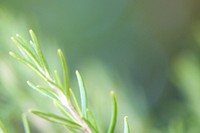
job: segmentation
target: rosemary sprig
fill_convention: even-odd
[[[88,108],[87,103],[86,91],[83,80],[79,72],[77,70],[76,72],[80,93],[81,104],[79,104],[73,91],[69,85],[69,80],[67,64],[64,55],[60,49],[58,49],[58,54],[60,58],[63,72],[63,78],[60,77],[57,70],[51,71],[49,65],[44,57],[43,53],[39,44],[36,36],[32,30],[29,31],[32,40],[28,43],[24,38],[17,34],[16,37],[11,38],[18,48],[20,53],[19,54],[12,52],[8,52],[11,56],[23,63],[30,68],[40,76],[44,81],[48,85],[44,86],[35,84],[29,81],[26,82],[30,87],[38,91],[42,94],[48,97],[53,100],[55,107],[60,110],[63,116],[59,116],[56,114],[48,113],[34,110],[30,110],[30,112],[42,118],[52,122],[56,123],[65,127],[72,132],[76,133],[80,131],[87,133],[100,133],[94,117],[91,112]],[[113,102],[113,108],[111,120],[109,128],[107,133],[114,133],[115,126],[117,121],[117,103],[115,95],[112,90],[111,95]],[[30,132],[28,125],[28,120],[27,122],[26,116],[23,115],[23,120],[26,133]],[[127,117],[125,117],[124,124],[125,126],[124,133],[130,133],[128,125]],[[0,126],[4,133],[8,132],[4,128],[0,121]]]

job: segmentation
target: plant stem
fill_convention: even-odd
[[[92,131],[91,130],[81,117],[77,112],[74,107],[73,107],[71,103],[61,91],[57,89],[58,90],[57,93],[61,102],[66,108],[67,109],[69,110],[72,115],[82,127],[84,132],[87,133],[92,133]]]
[[[89,127],[84,121],[72,105],[69,99],[67,99],[67,97],[58,89],[60,88],[56,88],[58,87],[52,84],[49,84],[49,85],[53,90],[54,91],[58,94],[59,100],[66,109],[69,110],[73,117],[77,120],[78,124],[80,124],[82,128],[85,133],[92,133],[91,129]],[[47,77],[50,81],[54,82],[48,75],[45,75],[49,77]]]
[[[65,105],[65,107],[69,110],[70,110],[71,113],[78,122],[82,127],[84,132],[87,133],[92,133],[92,131],[91,130],[81,117],[79,115],[72,105],[71,106],[71,102],[67,102],[68,105]]]

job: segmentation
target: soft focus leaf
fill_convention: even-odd
[[[30,133],[30,129],[28,121],[26,114],[23,114],[22,116],[23,124],[25,132],[26,133]]]
[[[8,132],[3,123],[0,121],[0,131],[2,131],[2,133],[8,133]]]
[[[113,103],[112,114],[110,125],[108,131],[108,133],[114,133],[115,128],[117,120],[117,104],[115,95],[113,91],[111,91],[112,103]]]
[[[91,123],[96,130],[97,132],[98,130],[98,129],[96,121],[93,114],[92,113],[88,108],[87,111],[88,118]]]
[[[54,71],[54,72],[56,79],[57,82],[61,89],[62,88],[63,88],[62,82],[59,75],[57,70]],[[61,91],[63,91],[62,89]]]
[[[29,32],[33,41],[33,44],[35,44],[35,47],[37,51],[38,57],[40,62],[43,66],[47,73],[47,75],[48,73],[50,77],[51,75],[51,73],[48,65],[45,59],[39,44],[37,38],[35,34],[32,30],[29,30]]]
[[[80,92],[81,103],[82,113],[85,118],[87,118],[87,103],[86,92],[85,88],[84,83],[80,74],[77,70],[76,73],[77,78],[80,91]]]
[[[30,110],[30,112],[42,118],[55,123],[67,126],[70,126],[71,127],[80,129],[81,127],[79,124],[73,121],[69,120],[57,115],[53,114],[46,113],[38,111],[32,110]]]
[[[42,87],[44,86],[39,86],[35,85],[29,81],[27,81],[27,84],[32,88],[38,91],[44,95],[52,99],[53,100],[58,100],[58,98],[55,92],[51,90],[48,88]]]
[[[64,82],[65,91],[63,91],[67,94],[65,95],[69,95],[69,78],[67,65],[66,60],[61,50],[62,49],[58,49],[58,52],[62,65],[63,74]]]
[[[124,118],[124,133],[130,133],[130,130],[128,122],[128,117],[126,115]]]
[[[75,95],[72,89],[70,88],[69,90],[71,98],[72,98],[74,105],[76,109],[80,116],[81,115],[82,115],[80,107],[76,97],[75,96]]]
[[[90,128],[90,130],[91,128],[94,133],[98,133],[98,131],[91,123],[91,122],[83,117],[82,119],[85,121]]]
[[[14,58],[26,65],[39,75],[41,78],[46,79],[44,75],[43,76],[43,72],[42,74],[41,71],[39,69],[34,66],[35,65],[25,59],[19,55],[13,52],[9,52],[10,55]]]
[[[36,67],[41,70],[42,69],[40,69],[41,65],[39,61],[33,52],[25,45],[21,44],[18,40],[13,37],[11,38],[14,43],[19,47],[20,51],[22,54],[23,55],[27,55],[25,56],[29,58],[29,61],[32,61],[36,66]]]

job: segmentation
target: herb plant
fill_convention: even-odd
[[[36,90],[45,96],[49,97],[53,102],[56,108],[63,114],[62,116],[52,113],[41,112],[41,111],[31,109],[30,112],[42,118],[52,122],[56,123],[65,127],[69,131],[73,133],[83,132],[86,133],[99,133],[100,131],[97,124],[95,119],[92,113],[89,109],[87,103],[88,103],[86,95],[86,91],[83,80],[79,72],[76,70],[76,75],[80,92],[80,104],[73,91],[69,85],[69,79],[68,72],[67,63],[61,49],[58,49],[58,53],[61,62],[63,73],[62,77],[59,75],[57,70],[51,71],[49,65],[44,57],[43,53],[39,44],[36,36],[32,30],[29,30],[31,38],[30,42],[28,42],[21,36],[17,34],[16,37],[11,38],[18,48],[20,53],[20,54],[13,52],[8,52],[11,56],[23,63],[33,70],[38,76],[42,78],[46,85],[38,85],[31,82],[27,80],[27,84],[32,88]],[[117,103],[115,93],[111,90],[111,96],[113,105],[112,106],[112,114],[109,127],[107,130],[107,133],[114,133],[115,128],[117,120]],[[30,130],[26,115],[22,115],[24,125],[25,133],[30,133]],[[124,118],[124,133],[130,133],[128,122],[128,118],[126,115]],[[7,133],[6,129],[2,122],[0,122],[0,132]]]

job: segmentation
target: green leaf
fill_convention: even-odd
[[[62,49],[58,49],[58,54],[60,58],[62,65],[63,74],[64,82],[64,86],[66,90],[65,91],[66,95],[69,95],[69,78],[67,65],[66,60],[61,50]]]
[[[59,75],[57,70],[54,70],[54,72],[56,79],[57,82],[60,87],[61,88],[63,88],[62,82]],[[63,92],[65,91],[61,89],[62,92]]]
[[[16,35],[16,38],[20,42],[21,45],[27,46],[28,49],[30,50],[34,55],[37,56],[36,50],[35,50],[34,46],[32,46],[33,43],[31,43],[32,41],[30,41],[30,46],[29,46],[29,43],[21,36],[19,34]],[[30,47],[31,46],[31,47]]]
[[[124,118],[124,133],[130,133],[130,130],[128,122],[128,117],[126,115]]]
[[[114,133],[115,125],[116,127],[117,117],[117,105],[116,98],[114,92],[115,91],[111,91],[111,95],[113,104],[112,115],[110,125],[108,131],[108,133]]]
[[[30,112],[42,118],[52,122],[55,123],[60,124],[66,126],[72,127],[73,128],[80,129],[81,127],[79,124],[73,121],[69,120],[57,115],[53,114],[46,113],[38,111],[32,110],[30,110]]]
[[[81,103],[82,113],[85,118],[87,118],[87,110],[86,112],[87,108],[87,103],[86,92],[85,88],[84,83],[80,74],[77,70],[76,73],[77,78],[80,91],[80,95]]]
[[[0,133],[2,130],[2,133],[8,133],[8,132],[3,123],[0,121]]]
[[[90,110],[88,108],[87,110],[88,118],[93,126],[95,128],[97,132],[99,132],[98,129],[94,116]]]
[[[98,133],[98,132],[95,127],[91,124],[91,122],[83,117],[82,119],[86,122],[89,127],[93,132],[94,133]]]
[[[43,73],[30,62],[23,58],[19,55],[13,52],[9,52],[10,55],[14,58],[21,62],[30,68],[40,76],[41,78],[46,79],[46,78]]]
[[[59,100],[59,99],[56,94],[55,92],[48,88],[42,86],[36,85],[35,85],[29,81],[27,81],[27,84],[32,88],[38,91],[44,95],[52,99],[53,100]]]
[[[69,89],[70,95],[72,99],[77,112],[78,112],[81,117],[82,113],[78,102],[72,89],[70,87]]]
[[[29,48],[25,45],[21,44],[18,40],[13,37],[11,38],[14,43],[18,46],[19,50],[22,54],[23,55],[26,57],[28,57],[29,61],[33,61],[33,62],[36,66],[39,70],[40,68],[40,71],[44,71],[41,69],[41,64],[40,63],[38,59],[37,61],[37,57],[33,54],[35,53],[32,53],[31,49],[30,51]]]
[[[21,62],[29,67],[35,72],[44,80],[50,84],[60,89],[60,86],[59,86],[50,79],[48,78],[50,77],[45,77],[47,76],[43,74],[39,69],[34,66],[34,64],[33,64],[20,56],[20,55],[17,54],[12,52],[9,52],[10,55],[14,58]]]
[[[51,72],[47,63],[45,59],[40,46],[38,42],[37,38],[35,34],[32,30],[29,30],[29,32],[33,41],[33,44],[35,44],[35,48],[37,52],[40,63],[43,65],[44,69],[48,75],[48,76],[52,77]]]
[[[32,40],[30,40],[29,44],[30,42],[30,45],[36,54],[38,55],[37,49],[36,48]]]
[[[30,129],[28,121],[27,116],[26,114],[23,114],[22,117],[23,124],[25,132],[26,133],[30,133]]]

